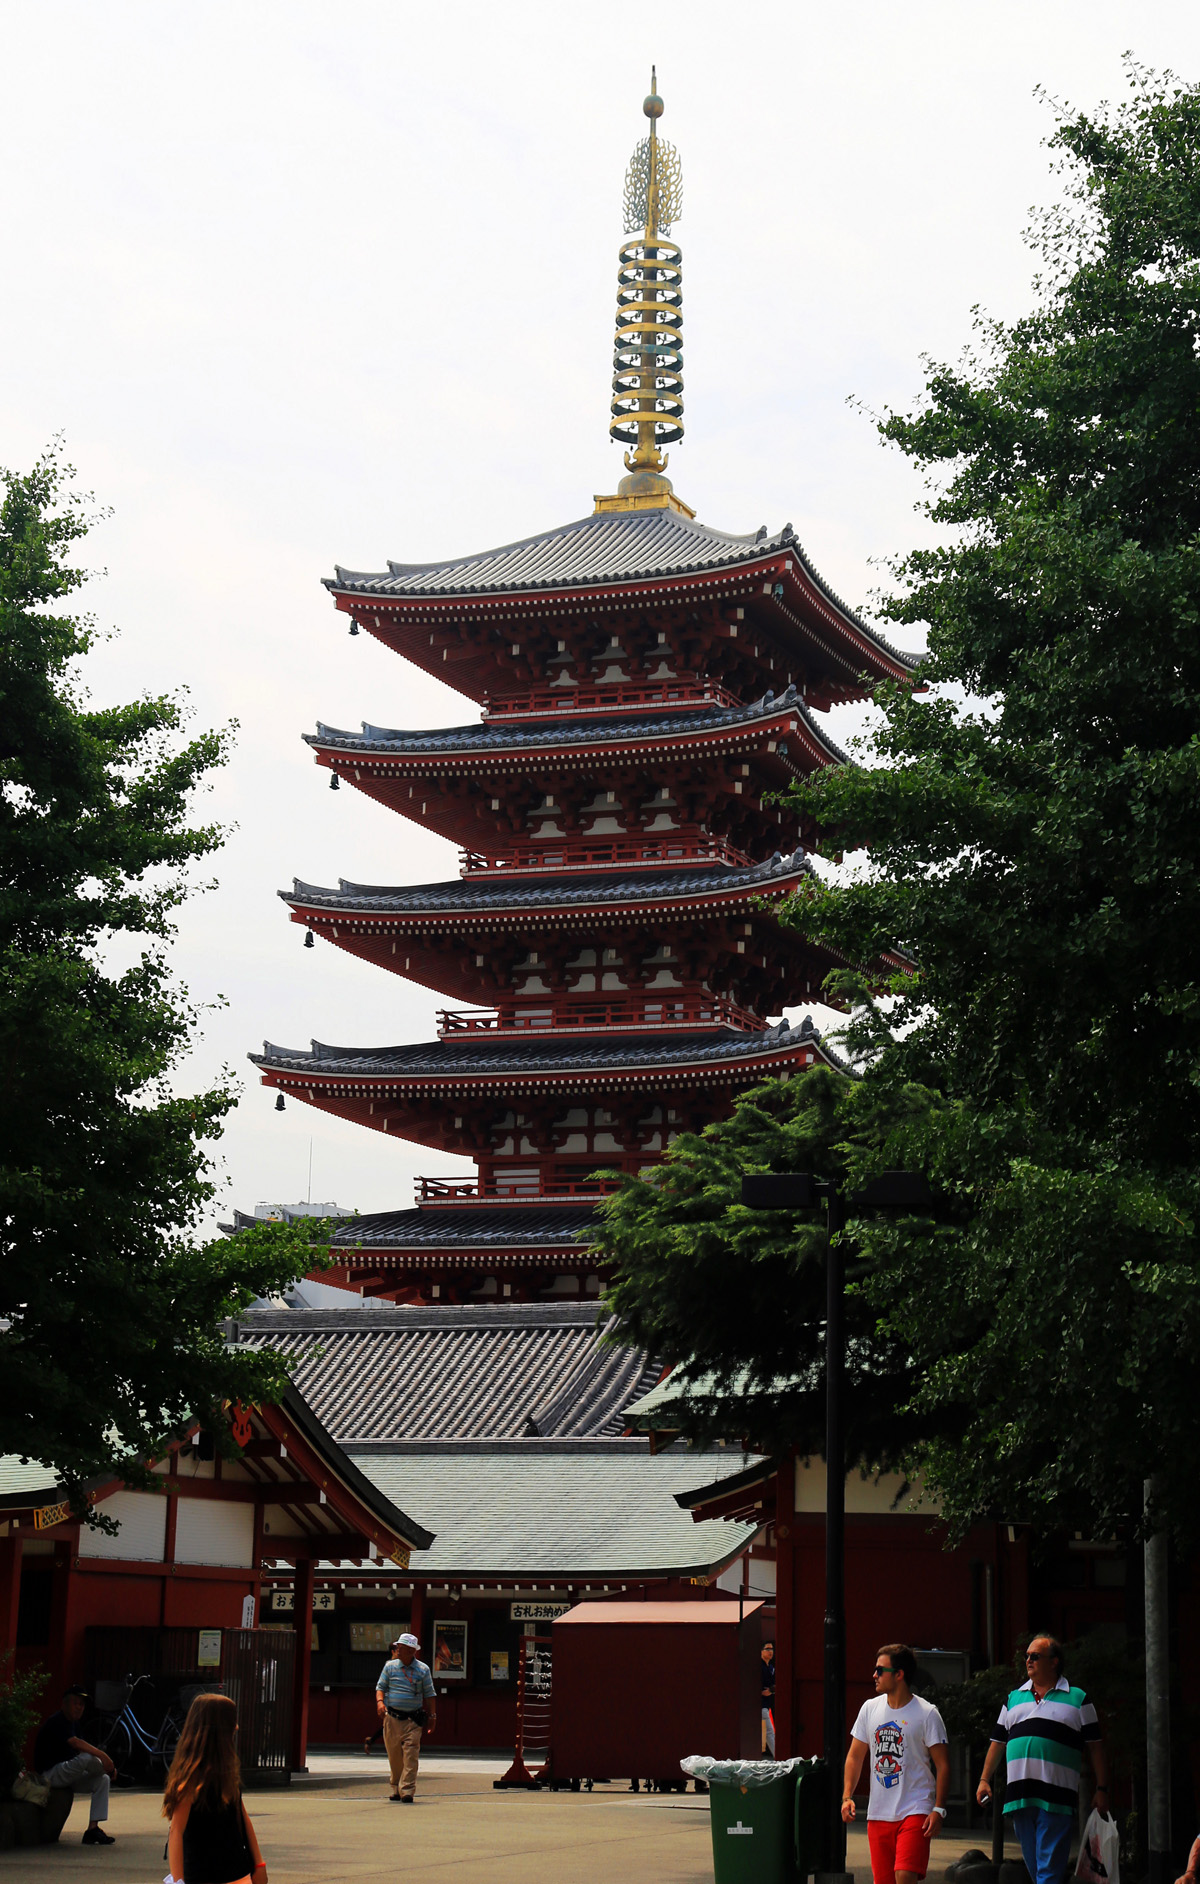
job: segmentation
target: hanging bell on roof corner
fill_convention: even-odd
[[[314,936],[313,931],[309,929],[306,934],[305,940],[303,945],[306,949],[310,949],[314,947]]]
[[[773,589],[773,599],[777,601],[782,601],[784,593],[784,586],[782,580],[777,580]]]
[[[286,1109],[284,1096],[281,1091],[277,1096],[275,1107],[276,1112],[282,1112]]]
[[[339,778],[335,771],[331,774],[330,789],[335,791],[339,789]]]
[[[360,632],[359,627],[356,621],[352,620],[350,624],[349,631],[350,636],[354,637],[359,635]]]

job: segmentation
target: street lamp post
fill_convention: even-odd
[[[844,1380],[845,1362],[844,1301],[844,1260],[838,1236],[846,1221],[848,1201],[857,1210],[887,1208],[928,1209],[932,1198],[923,1175],[893,1170],[879,1174],[848,1200],[836,1181],[804,1173],[743,1175],[741,1203],[753,1208],[798,1210],[826,1203],[826,1321],[825,1325],[826,1423],[825,1604],[823,1682],[823,1748],[828,1783],[826,1848],[829,1879],[845,1877],[846,1828],[841,1816],[841,1794],[837,1779],[845,1753],[845,1644],[844,1577],[845,1495]]]

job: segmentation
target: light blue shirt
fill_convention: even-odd
[[[435,1690],[429,1667],[416,1657],[407,1667],[397,1658],[386,1661],[375,1685],[377,1692],[382,1692],[386,1706],[405,1712],[413,1712],[420,1708],[424,1700],[434,1696]]]

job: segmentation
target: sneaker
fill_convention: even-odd
[[[414,1799],[412,1795],[403,1796],[403,1794],[400,1798],[400,1802],[410,1805],[414,1803]]]
[[[106,1833],[99,1822],[92,1822],[82,1836],[81,1843],[85,1845],[110,1845],[116,1842],[114,1837]]]

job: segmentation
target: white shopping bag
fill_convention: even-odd
[[[1119,1835],[1115,1820],[1093,1809],[1089,1815],[1081,1842],[1075,1875],[1087,1884],[1119,1884]]]

